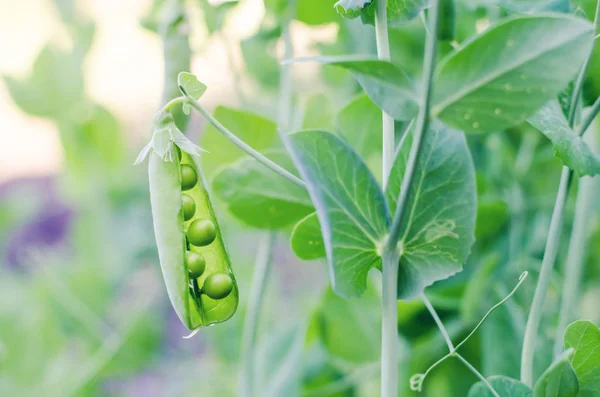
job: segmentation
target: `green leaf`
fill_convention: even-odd
[[[218,120],[228,129],[234,133],[241,139],[256,150],[261,151],[278,146],[276,124],[270,120],[254,113],[238,110],[223,106],[218,106],[213,113],[214,117]],[[209,152],[202,157],[203,170],[209,175],[219,167],[230,164],[246,155],[242,150],[237,148],[212,125],[208,124],[203,133],[202,138],[202,146]]]
[[[304,119],[302,127],[304,129],[320,129],[329,131],[333,129],[333,104],[330,98],[325,94],[316,94],[309,98],[306,104],[304,114]]]
[[[570,127],[565,117],[557,100],[552,100],[544,105],[538,112],[528,119],[529,123],[544,134],[553,144],[555,151],[555,155],[560,158],[564,165],[572,169],[580,176],[590,175],[592,176],[600,173],[600,158],[596,157],[590,148]]]
[[[393,27],[404,24],[415,18],[423,10],[429,6],[429,0],[387,0],[387,18],[389,26]],[[375,12],[377,0],[374,0],[365,8],[361,16],[363,23],[374,25],[375,23]]]
[[[434,85],[435,89],[433,114],[447,123],[465,131],[492,131],[504,129],[524,121],[548,101],[557,95],[579,71],[592,43],[592,27],[587,21],[569,16],[557,15],[525,16],[508,19],[469,42],[442,62]]]
[[[477,206],[476,201],[476,189],[474,165],[463,133],[445,126],[439,122],[433,122],[424,139],[412,182],[412,189],[408,196],[404,218],[400,230],[400,242],[401,251],[398,290],[398,298],[414,297],[434,282],[448,277],[460,271],[474,241],[475,222]],[[389,179],[386,195],[392,214],[395,210],[410,149],[412,137],[412,132],[409,137],[401,142]]]
[[[220,170],[215,176],[212,183],[215,194],[225,202],[233,215],[238,219],[251,226],[266,229],[278,229],[291,225],[314,211],[310,198],[305,190],[270,170],[251,157],[245,157],[235,163]],[[293,172],[294,168],[291,159],[283,151],[270,151],[264,153],[267,157],[284,168]]]
[[[206,92],[207,86],[198,80],[198,78],[193,74],[186,72],[180,72],[178,76],[178,85],[184,88],[187,93],[192,97],[197,100]]]
[[[348,70],[358,82],[366,93],[378,107],[384,110],[397,120],[410,120],[415,116],[418,109],[418,96],[409,77],[402,68],[392,63],[382,60],[343,56],[324,56],[322,57],[297,58],[287,62],[317,62],[323,64],[335,66]]]
[[[377,136],[382,130],[382,119],[381,112],[377,106],[371,101],[367,95],[361,94],[355,98],[343,108],[338,113],[335,120],[336,130],[364,159],[374,154],[381,153],[382,149],[382,140]]]
[[[476,231],[475,233],[477,240],[493,237],[497,235],[501,231],[507,220],[509,215],[509,207],[503,200],[490,198],[481,200],[478,204],[477,212]]]
[[[592,397],[600,395],[600,330],[596,325],[589,321],[580,320],[573,323],[567,328],[565,336],[565,349],[574,348],[576,353],[571,357],[571,363],[578,377],[580,389],[578,397]]]
[[[321,230],[321,227],[316,213],[312,213],[301,220],[294,228],[290,239],[292,248],[297,257],[304,260],[312,260],[326,257],[326,252]]]
[[[336,0],[297,0],[297,7],[295,19],[308,25],[314,26],[334,22],[339,19],[334,8],[334,4]]]
[[[319,337],[328,352],[335,357],[356,364],[378,361],[380,354],[380,345],[381,335],[380,330],[381,322],[380,299],[377,290],[371,285],[362,297],[358,298],[343,299],[337,295],[329,287],[326,291],[315,314],[318,327]]]
[[[384,196],[372,174],[359,156],[343,140],[330,133],[316,130],[299,132],[291,135],[292,156],[302,178],[307,184],[312,201],[316,208],[322,230],[334,291],[343,296],[359,296],[365,290],[368,270],[381,265],[380,250],[384,237],[387,233],[389,218]]]
[[[577,397],[579,390],[579,383],[574,370],[569,361],[569,354],[566,354],[557,361],[552,364],[541,376],[536,383],[534,389],[534,397]]]
[[[339,0],[334,6],[337,12],[342,16],[349,19],[354,19],[361,15],[366,5],[367,5],[373,0]]]
[[[491,376],[493,377],[486,378],[500,397],[532,397],[532,393],[531,389],[522,383],[514,379],[502,376]],[[493,395],[489,389],[484,383],[480,381],[474,385],[470,389],[467,397],[493,397]]]

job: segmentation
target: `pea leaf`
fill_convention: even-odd
[[[418,96],[409,77],[401,67],[390,62],[362,57],[346,56],[322,56],[320,57],[296,58],[286,62],[315,62],[338,67],[348,70],[375,104],[397,120],[409,120],[414,117],[418,109]]]
[[[195,99],[199,99],[205,92],[207,88],[207,86],[198,80],[198,78],[193,74],[186,72],[180,72],[178,76],[178,85],[184,88],[189,95]]]
[[[591,397],[600,395],[600,330],[596,325],[589,321],[580,320],[573,323],[567,328],[565,335],[565,348],[571,348],[575,349],[575,353],[571,358],[571,363],[578,378],[580,387],[578,397]]]
[[[577,397],[579,390],[579,383],[574,370],[569,361],[569,354],[566,354],[550,366],[541,376],[536,383],[534,389],[534,397]]]
[[[592,44],[592,26],[586,21],[570,16],[557,14],[540,16],[521,16],[505,20],[468,43],[457,52],[449,56],[441,65],[435,83],[433,114],[447,123],[465,131],[490,131],[504,129],[524,121],[549,100],[554,98],[571,80],[579,70]]]
[[[291,135],[292,156],[302,179],[306,182],[313,204],[315,205],[323,234],[333,288],[339,294],[347,297],[361,295],[366,287],[367,274],[371,268],[380,266],[381,262],[379,251],[388,226],[389,218],[384,196],[373,176],[358,154],[339,138],[328,132],[313,130],[299,132]]]
[[[381,304],[378,291],[371,285],[362,297],[356,298],[344,299],[338,296],[329,287],[325,292],[315,314],[319,337],[328,352],[335,357],[356,364],[372,362],[379,360],[381,334],[380,336],[381,313],[379,309]]]
[[[477,208],[475,174],[473,162],[463,133],[445,126],[439,122],[434,122],[428,130],[422,145],[407,203],[399,244],[402,248],[398,288],[398,298],[411,298],[416,296],[426,287],[436,281],[444,279],[460,271],[474,241],[475,222]],[[401,142],[390,175],[386,194],[391,214],[395,210],[411,145],[412,133]]]
[[[312,260],[326,257],[325,247],[322,235],[320,224],[316,213],[312,213],[307,216],[298,222],[294,228],[291,235],[291,246],[294,252],[300,259],[307,260]]]
[[[429,7],[429,0],[387,0],[387,18],[389,26],[393,27],[404,24],[415,18],[422,10]],[[375,21],[375,12],[377,0],[374,0],[366,7],[365,7],[361,16],[363,23],[374,25]]]
[[[278,146],[276,124],[270,120],[256,114],[223,106],[218,106],[213,113],[214,117],[217,119],[226,127],[255,149],[259,151]],[[228,165],[245,156],[245,153],[237,148],[217,131],[215,127],[209,123],[202,134],[202,145],[209,153],[202,157],[202,163],[204,171],[209,175],[221,166]]]
[[[334,6],[337,12],[342,16],[349,19],[354,19],[361,15],[364,9],[372,0],[339,0]]]
[[[320,25],[336,21],[340,17],[338,17],[334,8],[334,4],[336,0],[299,0],[297,3],[296,15],[295,19],[308,25]]]
[[[491,376],[493,377],[486,378],[500,397],[532,397],[532,393],[531,389],[522,383],[514,379],[502,376]],[[474,385],[470,389],[467,397],[493,397],[493,395],[489,389],[484,383],[480,381]]]
[[[572,169],[581,176],[590,175],[592,176],[600,173],[600,158],[596,157],[588,145],[570,128],[566,119],[557,100],[552,100],[544,105],[538,112],[528,119],[529,123],[544,134],[546,137],[552,141],[555,151],[555,155],[560,158],[564,165]]]
[[[268,169],[253,158],[245,157],[220,170],[215,176],[212,183],[214,193],[224,201],[233,215],[238,219],[247,224],[254,227],[268,229],[277,229],[285,227],[301,219],[310,213],[314,212],[314,208],[306,191]],[[271,151],[264,153],[267,157],[288,170],[294,170],[291,159],[281,151]]]
[[[343,108],[338,113],[335,120],[336,130],[364,159],[374,154],[380,153],[382,149],[382,140],[375,136],[382,130],[382,121],[381,112],[366,94],[361,94],[355,98]]]

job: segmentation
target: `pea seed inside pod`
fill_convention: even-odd
[[[233,288],[233,282],[231,278],[228,274],[224,273],[213,273],[207,277],[204,283],[203,290],[206,295],[212,299],[218,300],[227,297],[231,292]]]
[[[183,164],[181,167],[181,186],[182,190],[188,190],[193,188],[197,184],[198,178],[197,174],[193,167],[187,164]]]
[[[185,257],[186,266],[188,270],[189,274],[191,278],[197,278],[201,276],[204,272],[206,267],[205,259],[201,254],[191,251],[187,251]]]
[[[190,220],[194,215],[196,211],[196,204],[193,198],[187,194],[183,193],[182,196],[182,205],[183,209],[184,219],[186,221]]]
[[[190,243],[196,246],[206,246],[210,244],[215,240],[216,236],[216,229],[215,224],[210,220],[204,219],[200,219],[192,222],[189,228],[187,233],[187,237]]]

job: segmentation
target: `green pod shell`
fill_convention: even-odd
[[[439,16],[439,24],[438,28],[437,35],[438,40],[446,41],[450,41],[454,39],[455,35],[456,27],[456,7],[455,0],[439,0],[438,10]]]
[[[186,327],[191,330],[225,321],[234,315],[238,305],[239,293],[230,262],[210,200],[205,181],[196,158],[182,152],[181,162],[174,151],[171,156],[173,161],[165,161],[153,151],[149,156],[149,181],[153,220],[156,240],[163,275],[170,300],[179,318]],[[186,242],[186,232],[190,224],[196,219],[209,219],[215,224],[217,235],[214,241],[207,246],[197,247]],[[184,192],[195,200],[196,208],[194,216],[188,220],[184,220],[182,197],[180,163],[192,166],[199,176],[196,186]],[[214,273],[224,273],[230,276],[233,283],[233,290],[224,299],[213,299],[200,292],[205,279]],[[187,249],[196,252],[205,257],[206,267],[201,276],[191,280],[186,265],[185,256]]]

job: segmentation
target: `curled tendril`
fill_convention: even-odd
[[[426,374],[423,374],[419,373],[412,376],[411,375],[410,382],[410,387],[412,391],[422,392],[422,386],[426,376]]]

